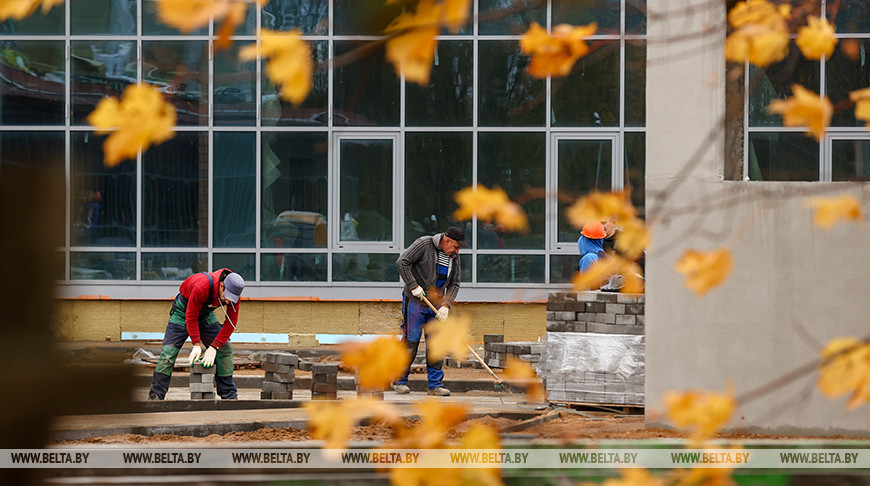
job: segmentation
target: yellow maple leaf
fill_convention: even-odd
[[[232,2],[228,0],[157,0],[157,17],[163,23],[175,28],[184,33],[189,33],[197,29],[208,25],[212,17],[223,18],[228,12]]]
[[[281,87],[280,92],[281,97],[298,106],[303,102],[310,92],[312,85],[313,65],[310,46],[301,37],[302,33],[298,28],[285,33],[262,29],[259,51],[257,45],[247,45],[239,51],[239,58],[243,60],[253,60],[257,58],[259,52],[262,57],[270,59],[266,66],[266,74],[273,83]]]
[[[787,10],[780,9],[765,0],[741,1],[733,7],[729,13],[728,18],[734,30],[726,39],[725,54],[727,60],[742,63],[748,61],[753,64],[763,67],[783,59],[788,53],[789,37],[785,18],[788,14]]]
[[[691,249],[685,251],[681,258],[675,263],[675,269],[680,273],[686,276],[685,285],[700,296],[705,295],[708,291],[724,282],[730,274],[733,267],[733,259],[730,251],[725,247],[707,252]]]
[[[733,28],[737,29],[749,25],[761,25],[773,28],[785,28],[785,19],[788,15],[788,10],[782,10],[766,0],[746,0],[737,3],[729,12],[728,19]]]
[[[430,398],[418,403],[414,406],[420,414],[420,422],[410,432],[410,441],[417,448],[424,449],[438,447],[444,444],[447,432],[452,428],[466,419],[468,412],[467,406],[461,404],[445,402]]]
[[[719,431],[729,420],[736,406],[732,390],[729,389],[726,393],[720,393],[703,391],[669,392],[664,396],[665,403],[668,408],[668,416],[674,425],[680,429],[692,433],[691,440],[696,441],[705,440]]]
[[[501,450],[499,431],[487,424],[473,423],[463,435],[458,448],[463,449],[488,450]],[[490,467],[486,468],[458,468],[459,476],[458,484],[490,485],[494,486],[503,484],[501,477],[501,471],[499,467]]]
[[[0,21],[4,21],[10,18],[17,20],[23,19],[31,15],[35,10],[41,6],[43,14],[47,13],[53,6],[63,4],[65,0],[4,0],[0,2]]]
[[[870,128],[870,88],[865,88],[863,89],[850,92],[850,99],[856,103],[855,110],[855,118],[866,121],[867,123],[867,127]]]
[[[494,186],[491,190],[482,185],[477,185],[476,187],[470,186],[462,189],[453,196],[459,207],[453,214],[454,219],[459,221],[468,220],[476,215],[479,220],[485,222],[493,220],[502,225],[508,230],[524,232],[528,230],[528,221],[524,210],[517,204],[511,201],[505,192],[499,186]]]
[[[525,211],[521,206],[510,201],[509,203],[502,206],[497,210],[494,216],[494,221],[504,227],[505,230],[523,233],[528,233],[529,229],[528,219]]]
[[[622,191],[614,192],[603,192],[593,191],[577,200],[574,204],[567,209],[565,215],[571,225],[579,230],[588,221],[603,221],[611,218],[615,218],[624,224],[636,218],[637,211],[631,203],[627,192]]]
[[[451,33],[456,33],[467,23],[471,6],[471,0],[445,0],[444,4],[444,8],[442,16],[442,23],[447,26]]]
[[[107,167],[113,167],[128,158],[135,158],[140,149],[145,150],[152,144],[159,144],[173,137],[174,133],[173,129],[177,116],[174,106],[165,101],[162,94],[155,88],[149,85],[129,85],[122,94],[120,100],[110,97],[101,100],[94,111],[87,118],[88,123],[95,127],[97,133],[111,133],[103,144],[104,162]]]
[[[823,56],[830,57],[837,43],[834,27],[830,25],[826,19],[815,17],[807,17],[808,25],[801,27],[798,31],[798,36],[795,42],[803,54],[807,59],[818,60]]]
[[[848,409],[855,408],[865,402],[870,401],[870,343],[863,342],[854,337],[834,338],[826,345],[821,354],[822,361],[819,366],[819,379],[817,385],[822,393],[832,398],[851,392],[854,393],[847,404]]]
[[[767,112],[774,114],[782,114],[783,125],[794,127],[804,126],[808,127],[808,131],[816,140],[820,140],[830,122],[833,112],[833,106],[827,97],[822,97],[796,84],[792,88],[794,96],[785,100],[774,100],[768,105]]]
[[[693,467],[688,471],[675,471],[673,477],[677,480],[673,486],[734,486],[735,484],[732,478],[734,467],[719,467],[715,468]]]
[[[523,388],[530,402],[546,402],[546,395],[541,382],[538,378],[534,369],[527,362],[511,356],[508,359],[503,375],[509,382],[514,383]]]
[[[586,269],[585,271],[576,273],[572,279],[574,289],[580,291],[593,289],[597,289],[613,275],[619,274],[621,269],[629,262],[618,256],[607,256],[609,257],[601,258]]]
[[[341,358],[345,364],[357,367],[359,387],[372,390],[383,390],[393,381],[401,376],[406,369],[410,359],[406,346],[393,336],[386,336],[369,343],[355,343],[342,345],[341,349],[344,351]]]
[[[586,55],[590,51],[585,39],[596,32],[598,25],[594,22],[585,26],[574,26],[567,24],[561,24],[554,27],[551,35],[544,28],[534,21],[529,29],[520,39],[520,45],[523,53],[532,57],[528,70],[531,76],[537,78],[545,78],[549,76],[565,76],[569,74],[577,60]]]
[[[619,234],[615,243],[615,247],[629,260],[636,260],[639,258],[650,243],[650,235],[646,227],[645,223],[641,220],[634,218],[622,223],[622,229]]]
[[[353,412],[354,408],[348,404],[352,401],[345,400],[337,402],[330,402],[314,401],[305,403],[304,408],[308,416],[308,428],[313,438],[317,440],[325,440],[324,454],[335,458],[341,449],[344,449],[356,422],[356,417]]]
[[[470,340],[469,330],[471,318],[467,315],[458,315],[451,313],[447,319],[443,321],[433,320],[426,324],[427,335],[428,342],[427,347],[430,360],[436,361],[441,359],[448,355],[456,357],[464,357],[468,355],[468,344]]]
[[[804,206],[814,210],[813,221],[814,224],[827,230],[832,227],[841,220],[847,221],[850,220],[859,222],[863,220],[863,215],[860,201],[854,196],[850,194],[843,194],[839,196],[827,198],[821,197],[810,198],[804,201]]]
[[[217,38],[214,43],[214,48],[215,52],[229,48],[232,44],[231,36],[233,35],[238,25],[244,23],[246,18],[247,3],[242,1],[233,2],[227,13],[223,18],[223,22],[217,30]]]
[[[436,47],[438,42],[436,38],[439,32],[439,24],[444,6],[432,0],[421,0],[414,12],[407,12],[400,14],[383,32],[399,34],[388,40],[386,48],[386,57],[394,66],[398,75],[404,74],[406,80],[417,83],[424,87],[428,85]]]
[[[620,291],[622,293],[644,293],[645,285],[644,280],[641,275],[641,268],[636,264],[633,263],[624,270],[622,274],[624,278],[624,284]]]

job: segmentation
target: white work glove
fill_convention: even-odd
[[[417,286],[411,290],[411,294],[416,298],[420,299],[422,297],[426,295],[424,290],[423,289],[423,288],[418,285],[419,286]]]
[[[205,352],[202,359],[202,363],[204,367],[208,368],[214,365],[217,349],[211,346],[210,345]]]
[[[437,314],[436,318],[440,321],[445,321],[448,317],[449,312],[449,308],[446,306],[441,306],[438,310]]]
[[[191,365],[195,362],[197,358],[199,358],[203,351],[203,349],[200,343],[195,343],[189,355],[189,365]]]

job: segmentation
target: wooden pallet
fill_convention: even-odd
[[[600,403],[578,402],[559,400],[550,400],[549,404],[559,404],[563,405],[567,408],[578,410],[600,410],[631,415],[638,415],[644,413],[644,405],[638,405],[614,404]]]

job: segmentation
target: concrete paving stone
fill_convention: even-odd
[[[199,376],[202,384],[203,383],[214,383],[215,381],[215,374],[202,374],[200,375]]]
[[[281,373],[269,372],[265,372],[264,380],[269,381],[281,383],[291,383],[295,382],[295,373]]]
[[[292,400],[293,398],[293,394],[292,389],[291,391],[283,392],[271,392],[271,399],[278,400]]]
[[[193,363],[190,368],[191,368],[191,373],[210,374],[215,374],[215,367],[213,366],[207,368],[202,365],[202,363]]]
[[[645,316],[643,315],[637,315],[636,318],[636,323],[641,326],[645,325]]]
[[[311,367],[313,366],[313,362],[310,361],[300,360],[298,364],[297,365],[298,369],[302,371],[311,371]]]
[[[609,397],[606,393],[592,392],[585,392],[585,401],[588,403],[600,403],[604,404],[609,403]]]
[[[203,397],[203,393],[201,392],[191,392],[190,394],[190,398],[194,400],[197,399],[202,399]]]
[[[613,303],[607,303],[605,312],[615,314],[625,314],[625,304]]]
[[[265,362],[267,363],[262,363],[262,369],[266,371],[276,373],[287,374],[291,373],[295,371],[295,366],[287,364],[271,363]]]
[[[636,315],[620,314],[616,314],[616,320],[615,325],[635,325],[636,321]]]
[[[270,352],[266,353],[265,358],[262,363],[275,363],[276,361],[277,353],[273,352]]]
[[[336,388],[335,384],[321,383],[315,383],[312,388],[312,391],[318,393],[328,393],[337,392],[337,388]]]
[[[283,392],[292,391],[293,387],[293,383],[279,383],[267,381],[264,381],[262,385],[262,390],[270,392]]]
[[[607,324],[601,323],[588,323],[586,326],[586,332],[590,333],[601,334],[609,334],[612,332],[611,329],[613,326]]]
[[[625,294],[619,293],[617,299],[616,303],[631,304],[643,304],[645,300],[645,295],[641,294]]]
[[[573,300],[580,302],[594,302],[599,300],[597,292],[578,292]]]
[[[577,313],[586,313],[586,302],[566,302],[564,311],[569,311]]]
[[[645,304],[626,304],[625,309],[625,313],[631,315],[643,315],[645,312]]]
[[[524,354],[519,356],[520,359],[527,362],[532,363],[536,363],[540,361],[541,355],[539,354]]]
[[[559,311],[557,312],[553,312],[554,315],[553,320],[558,320],[571,321],[577,319],[577,312],[573,311]]]
[[[261,391],[260,394],[260,399],[271,399],[272,397],[272,392],[265,391]]]
[[[315,363],[312,367],[312,373],[316,375],[319,374],[334,374],[338,373],[338,364],[319,363]]]
[[[191,383],[189,386],[189,390],[192,392],[199,392],[197,393],[206,392],[210,392],[214,390],[214,383]]]
[[[312,400],[336,400],[338,396],[337,395],[336,393],[319,393],[311,395]]]
[[[285,352],[276,353],[275,362],[279,364],[287,364],[295,367],[299,360],[298,356],[294,354]]]
[[[325,375],[326,380],[324,381],[327,383],[337,384],[337,378],[338,378],[337,374],[328,374],[330,375]]]
[[[613,303],[617,303],[619,297],[619,293],[613,292],[598,292],[598,301],[601,302]]]
[[[595,302],[586,302],[585,305],[586,306],[585,313],[604,313],[606,310],[606,302]]]
[[[628,388],[627,384],[623,382],[624,383],[608,383],[604,385],[604,391],[608,393],[619,394],[624,394]]]
[[[548,320],[546,323],[546,330],[549,332],[568,332],[568,323],[565,321],[554,321]]]
[[[566,307],[567,302],[563,301],[554,301],[548,299],[546,306],[546,311],[560,311],[565,310],[565,305]]]
[[[644,335],[645,333],[645,327],[641,325],[636,325],[632,326],[626,326],[626,328],[624,332],[624,334],[636,335]],[[642,352],[641,355],[643,354]]]
[[[189,383],[202,383],[203,379],[203,376],[214,376],[212,375],[204,375],[197,373],[190,373],[189,376]]]
[[[601,313],[596,313],[593,320],[598,323],[615,324],[615,314]]]
[[[564,395],[565,397],[564,399],[568,401],[581,402],[587,402],[586,395],[588,395],[584,392],[574,391],[566,391]]]
[[[484,334],[484,343],[494,343],[498,342],[499,343],[504,342],[504,335],[502,334]]]
[[[491,346],[491,350],[496,353],[501,353],[506,351],[506,344],[504,343],[492,343]]]
[[[587,382],[585,383],[581,383],[578,389],[579,391],[590,392],[604,392],[606,384],[602,383],[593,383]]]
[[[215,392],[203,392],[202,395],[202,399],[214,399],[217,397],[216,396]]]

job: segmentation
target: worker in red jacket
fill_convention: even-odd
[[[223,268],[212,273],[203,272],[192,275],[183,282],[173,304],[163,342],[163,347],[154,373],[149,395],[149,400],[162,400],[167,394],[174,365],[180,350],[189,336],[193,344],[189,357],[189,363],[200,360],[205,367],[216,365],[216,383],[218,395],[224,399],[237,399],[237,390],[233,378],[233,351],[229,339],[237,324],[240,297],[245,285],[243,278],[229,269]],[[214,312],[218,307],[222,308],[226,316],[225,322],[220,326]]]

